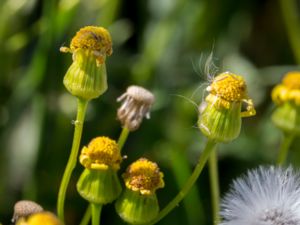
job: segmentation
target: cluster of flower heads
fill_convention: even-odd
[[[222,203],[221,215],[223,218],[221,225],[300,225],[300,176],[299,172],[296,172],[290,167],[286,169],[269,166],[271,167],[260,167],[256,169],[248,171],[247,175],[234,181],[229,192],[225,197]]]

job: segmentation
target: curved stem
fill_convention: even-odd
[[[80,223],[80,225],[88,225],[91,217],[91,205],[89,204],[88,208],[86,210],[82,219]]]
[[[210,181],[211,195],[212,205],[213,219],[213,223],[214,225],[218,225],[220,220],[219,217],[219,201],[220,197],[219,188],[219,181],[218,168],[217,153],[215,148],[211,153],[209,157],[208,165],[209,167],[209,175]]]
[[[211,152],[215,147],[217,143],[216,142],[212,140],[208,140],[205,147],[193,172],[181,190],[175,197],[165,208],[160,211],[158,215],[150,224],[154,224],[161,220],[163,218],[177,206],[180,202],[186,195],[194,184],[198,178],[203,169],[204,166]]]
[[[92,225],[100,225],[100,221],[102,206],[102,204],[98,204],[90,203],[91,207],[92,217]]]
[[[287,31],[288,38],[294,54],[296,60],[299,65],[300,63],[300,17],[298,9],[297,1],[295,0],[279,0],[279,2],[283,18],[284,23]]]
[[[125,143],[130,132],[126,127],[123,127],[123,128],[118,140],[118,144],[120,152],[121,152],[122,149]]]
[[[295,136],[293,134],[289,134],[285,133],[284,136],[283,142],[282,142],[280,147],[278,156],[277,161],[277,165],[281,166],[284,165],[284,164],[286,160],[289,148]]]
[[[82,130],[88,101],[80,99],[78,99],[77,114],[76,120],[74,124],[75,126],[72,147],[70,155],[63,176],[60,186],[59,190],[57,206],[57,212],[58,216],[61,221],[64,221],[64,207],[65,197],[68,185],[73,171],[76,165],[79,147],[80,147],[80,143],[82,134]]]

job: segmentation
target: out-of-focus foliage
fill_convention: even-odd
[[[163,0],[133,1],[107,0],[1,0],[0,7],[0,137],[1,142],[0,165],[0,222],[8,224],[13,212],[13,204],[20,199],[30,199],[36,201],[48,210],[55,211],[58,188],[71,146],[73,131],[72,121],[75,117],[76,100],[66,92],[61,81],[71,61],[70,55],[59,53],[60,46],[67,45],[77,30],[86,25],[104,26],[110,30],[114,44],[114,54],[107,59],[108,91],[89,105],[82,141],[82,146],[95,136],[104,135],[117,139],[121,129],[116,117],[117,104],[116,99],[131,84],[141,85],[154,92],[156,99],[150,120],[144,121],[140,129],[130,135],[124,149],[124,154],[128,155],[121,168],[122,173],[129,163],[142,156],[158,162],[165,175],[165,188],[157,192],[161,207],[174,197],[189,175],[203,147],[205,139],[196,127],[198,107],[205,94],[205,88],[216,72],[228,70],[243,75],[248,82],[249,94],[254,100],[257,111],[257,117],[244,119],[240,137],[232,143],[219,145],[219,153],[221,192],[227,191],[230,180],[247,169],[262,164],[273,164],[282,134],[269,122],[273,106],[270,100],[270,90],[286,71],[298,69],[294,56],[298,50],[289,40],[299,38],[286,30],[290,24],[282,16],[283,1],[263,0]],[[211,224],[210,192],[206,169],[197,184],[182,204],[158,224]],[[76,192],[75,185],[83,168],[79,164],[72,178],[66,201],[67,224],[78,224],[87,204]],[[112,205],[103,209],[102,224],[122,224]],[[291,158],[294,165],[300,166],[300,141],[296,140],[293,145]],[[300,21],[300,5],[293,8]],[[213,61],[206,63],[212,52]]]

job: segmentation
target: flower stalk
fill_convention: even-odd
[[[216,149],[213,149],[209,157],[208,163],[209,171],[210,184],[211,194],[212,209],[213,215],[213,223],[214,225],[218,225],[220,221],[219,214],[220,197],[219,184],[218,164],[217,158],[217,154]]]
[[[71,152],[65,169],[59,190],[57,206],[57,212],[58,216],[61,221],[64,221],[64,205],[67,188],[71,177],[71,175],[76,165],[77,161],[77,157],[80,145],[81,138],[82,134],[84,120],[87,107],[88,103],[88,101],[78,98],[77,112],[77,116],[74,125],[75,127],[73,140]]]
[[[92,225],[100,225],[100,216],[101,218],[102,205],[100,204],[91,203],[90,206],[91,204],[92,218]]]
[[[154,220],[149,223],[149,225],[151,224],[151,225],[156,223],[162,219],[177,206],[181,201],[187,194],[192,187],[194,185],[202,171],[212,151],[213,151],[217,144],[214,140],[208,139],[205,147],[193,172],[181,190],[175,197],[166,207],[162,209]]]
[[[284,133],[283,142],[282,142],[280,147],[277,161],[277,165],[279,166],[283,166],[285,164],[287,157],[289,149],[295,137],[295,135],[294,134]]]

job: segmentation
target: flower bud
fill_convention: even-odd
[[[272,115],[272,120],[275,125],[279,128],[285,132],[300,135],[300,72],[290,72],[285,75],[282,81],[282,83],[274,87],[272,91],[272,100],[277,106],[275,110]]]
[[[125,93],[116,100],[119,101],[123,101],[121,106],[118,110],[117,114],[118,118],[121,122],[122,126],[126,127],[129,131],[133,131],[137,130],[142,122],[142,121],[145,116],[148,120],[150,117],[150,111],[151,107],[153,104],[155,99],[153,94],[149,91],[141,87],[132,85],[134,86],[128,86],[126,93]]]
[[[70,48],[64,47],[60,49],[63,52],[71,52],[73,55],[73,62],[66,74],[63,81],[66,88],[72,95],[87,100],[93,99],[98,97],[106,91],[107,87],[107,83],[105,62],[106,56],[112,55],[112,43],[110,35],[108,31],[101,27],[88,26],[79,30],[71,41]]]
[[[99,137],[94,139],[89,143],[88,147],[83,148],[79,159],[80,163],[86,168],[81,175],[77,183],[77,189],[80,195],[85,199],[91,203],[100,204],[106,204],[111,202],[117,198],[121,192],[121,186],[117,175],[117,171],[120,167],[120,164],[122,160],[118,146],[116,142],[106,137]]]
[[[206,88],[209,94],[205,99],[205,104],[201,104],[201,110],[199,114],[198,126],[204,135],[213,140],[220,142],[229,142],[238,137],[241,127],[241,117],[253,116],[256,114],[252,100],[248,97],[246,83],[242,77],[229,72],[225,72],[215,77],[211,85]],[[246,111],[241,112],[243,103],[247,104]]]
[[[142,224],[147,223],[154,219],[157,215],[159,211],[159,206],[155,191],[160,188],[164,187],[163,175],[160,171],[156,163],[150,161],[144,158],[142,158],[131,164],[128,168],[126,172],[123,176],[125,183],[126,189],[121,196],[116,202],[115,206],[118,213],[121,218],[128,223],[133,224]]]

